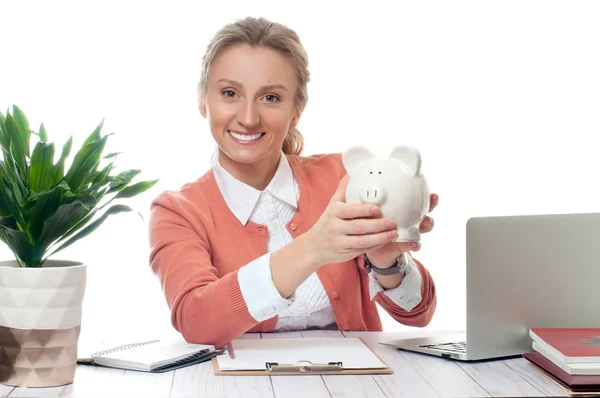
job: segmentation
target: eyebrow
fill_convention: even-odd
[[[263,86],[259,89],[262,91],[264,90],[268,90],[278,88],[287,91],[287,89],[284,85],[280,84],[272,84],[270,85]],[[221,79],[216,82],[219,83],[224,82],[232,85],[239,86],[243,86],[242,84],[233,80],[227,79]]]

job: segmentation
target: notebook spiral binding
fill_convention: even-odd
[[[109,349],[97,352],[92,354],[91,357],[92,358],[101,356],[116,352],[123,351],[140,346],[157,343],[160,341],[158,340],[153,340],[149,341],[136,343],[132,343],[119,346]]]

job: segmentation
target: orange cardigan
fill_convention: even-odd
[[[239,287],[237,269],[267,253],[268,227],[249,221],[245,227],[229,211],[211,170],[194,182],[185,185],[178,191],[165,191],[152,202],[149,225],[150,263],[153,272],[158,276],[172,315],[172,324],[188,342],[222,346],[246,332],[272,332],[277,322],[277,316],[259,323],[249,313]],[[363,269],[362,256],[343,263],[327,264],[316,270],[331,303],[339,330],[366,331],[382,331],[382,326],[374,300],[381,305],[395,320],[406,325],[422,327],[430,322],[436,307],[435,285],[430,275],[420,262],[415,261],[422,275],[422,302],[409,312],[401,308],[380,291],[371,302],[369,295],[369,278]],[[299,186],[298,209],[286,228],[294,238],[308,231],[318,219],[328,204],[340,180],[346,173],[339,153],[306,157],[286,155]]]

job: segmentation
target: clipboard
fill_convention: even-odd
[[[226,353],[219,357],[211,358],[215,376],[257,376],[302,375],[340,375],[391,374],[395,372],[370,348],[361,337],[355,338],[307,338],[285,339],[253,339],[241,341],[237,340],[233,342],[235,349],[236,359],[229,360]],[[366,363],[370,363],[372,366],[361,368],[354,363],[351,368],[344,368],[344,361],[314,361],[304,357],[300,357],[295,361],[280,362],[267,360],[258,364],[260,360],[268,355],[268,346],[274,343],[279,345],[283,344],[306,343],[310,344],[315,343],[315,349],[328,344],[331,355],[335,355],[336,349],[330,348],[344,340],[349,343],[352,339],[361,344],[352,342],[354,351],[366,356]],[[232,370],[222,369],[219,364],[219,358],[234,362],[244,355],[243,343],[254,345],[264,345],[265,349],[258,355],[253,369],[236,369]],[[376,360],[382,366],[372,367]],[[339,347],[338,353],[344,357],[340,350],[345,347]],[[276,348],[272,354],[277,357]],[[290,347],[288,354],[294,351]],[[235,346],[242,344],[241,349]],[[256,352],[248,351],[249,355]],[[299,351],[297,355],[303,355]]]

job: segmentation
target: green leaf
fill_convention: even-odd
[[[0,218],[6,217],[12,213],[11,205],[8,195],[5,195],[4,192],[7,191],[5,181],[5,177],[3,171],[4,165],[2,161],[0,161]]]
[[[35,198],[33,204],[29,210],[26,218],[29,220],[28,226],[30,243],[36,245],[42,234],[44,227],[45,221],[52,217],[58,210],[61,204],[61,198],[68,186],[63,182],[49,191],[39,194],[35,194]]]
[[[25,179],[25,174],[26,168],[25,161],[28,150],[26,147],[27,143],[27,138],[25,134],[21,132],[17,123],[17,122],[13,116],[9,114],[6,118],[5,125],[7,131],[10,137],[10,144],[8,152],[12,157],[22,179]]]
[[[101,120],[101,121],[95,129],[86,139],[83,144],[83,146],[99,141],[101,137],[100,133],[104,123],[104,119]]]
[[[123,198],[130,198],[135,196],[146,191],[156,184],[159,180],[151,180],[149,181],[142,181],[135,184],[127,187],[122,190],[116,195],[114,199]]]
[[[53,162],[55,149],[53,143],[49,144],[45,142],[38,142],[36,145],[32,154],[29,172],[29,185],[31,190],[35,192],[42,192],[50,190],[54,184],[54,175],[55,169]]]
[[[123,153],[121,152],[112,152],[114,153],[110,153],[102,158],[106,159],[110,159],[115,157]]]
[[[9,215],[16,219],[19,224],[24,225],[25,223],[21,209],[21,204],[17,200],[12,190],[11,190],[4,186],[4,190],[1,193],[8,207],[7,212],[7,217]]]
[[[61,155],[58,161],[54,167],[54,179],[53,184],[55,185],[59,183],[64,177],[64,166],[66,158],[68,157],[71,151],[73,141],[73,137],[71,136],[64,145],[62,150]]]
[[[5,119],[4,115],[0,112],[0,147],[4,150],[2,151],[9,152],[10,150],[10,143],[11,139],[9,134],[5,126]]]
[[[25,115],[21,109],[17,106],[13,104],[13,116],[16,123],[20,132],[22,139],[22,147],[23,151],[22,153],[24,157],[29,157],[29,148],[31,132],[28,121]]]
[[[41,141],[46,142],[48,141],[48,136],[44,126],[43,123],[40,126],[39,132],[39,136]]]
[[[96,208],[99,202],[95,197],[95,196],[88,193],[83,194],[79,194],[74,196],[76,201],[71,200],[68,202],[76,203],[80,203],[89,210],[84,216],[80,217],[79,221],[70,228],[51,244],[54,245],[63,241],[75,233],[86,225],[95,215],[102,208]],[[65,193],[65,197],[72,192],[69,191]]]
[[[111,193],[119,191],[128,185],[142,170],[133,169],[132,170],[128,170],[121,173],[116,176],[111,177],[110,189],[108,193]]]
[[[111,207],[104,212],[104,214],[93,222],[66,241],[51,253],[52,255],[64,249],[79,240],[87,236],[95,230],[111,215],[120,213],[133,211],[131,208],[125,205],[118,204]]]
[[[43,231],[38,242],[38,247],[42,250],[46,251],[53,243],[61,238],[84,219],[91,212],[92,207],[80,200],[76,200],[70,203],[61,205],[54,215],[45,221]]]
[[[90,170],[96,168],[99,163],[100,157],[106,143],[107,135],[98,141],[89,142],[82,146],[76,155],[72,164],[64,180],[68,183],[72,190],[76,191]]]
[[[92,181],[92,184],[99,184],[99,186],[105,185],[105,184],[109,183],[108,177],[114,166],[112,162],[111,162],[99,172],[98,171]]]
[[[7,184],[7,189],[10,189],[14,195],[15,203],[20,206],[25,203],[26,191],[25,182],[21,178],[21,176],[16,166],[13,158],[8,154],[6,161],[1,164],[3,174],[6,180]]]
[[[100,210],[106,207],[110,204],[116,199],[120,199],[129,198],[133,197],[141,193],[146,191],[155,185],[158,180],[153,180],[149,181],[142,181],[130,186],[125,187],[99,208]],[[112,191],[110,190],[107,192],[109,193]]]
[[[35,254],[33,246],[29,242],[26,234],[25,233],[9,227],[5,222],[5,220],[0,220],[0,238],[10,249],[20,262],[33,266],[39,266],[41,263],[41,257],[39,260],[35,258]]]

